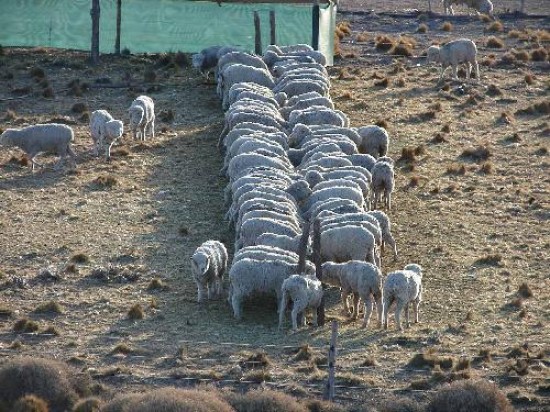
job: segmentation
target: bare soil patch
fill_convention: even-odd
[[[90,372],[103,389],[101,396],[159,386],[186,386],[208,381],[238,389],[256,386],[260,382],[299,396],[316,397],[323,391],[330,325],[293,334],[278,334],[274,300],[249,302],[244,309],[244,322],[235,322],[225,299],[198,306],[188,260],[195,248],[206,239],[221,239],[232,249],[232,236],[223,220],[223,179],[217,176],[222,162],[215,145],[224,119],[212,85],[205,84],[198,74],[158,56],[103,57],[103,65],[89,68],[84,53],[40,49],[22,50],[5,48],[0,60],[0,100],[0,112],[0,129],[54,120],[67,122],[76,130],[77,172],[44,169],[32,174],[18,150],[0,151],[0,356],[5,360],[18,355],[45,356],[66,360]],[[455,22],[450,33],[439,29],[444,19],[421,19],[428,27],[426,33],[417,33],[418,20],[342,13],[341,18],[349,21],[353,33],[341,41],[342,57],[332,69],[332,95],[337,107],[349,115],[353,126],[384,122],[391,136],[390,155],[397,160],[407,147],[416,155],[398,165],[394,208],[390,213],[400,255],[397,263],[385,256],[384,272],[415,262],[425,267],[424,294],[419,324],[403,332],[360,329],[360,323],[341,318],[338,291],[329,291],[328,318],[340,320],[337,401],[375,405],[380,398],[410,397],[423,401],[442,383],[476,377],[489,378],[507,393],[517,409],[535,411],[550,407],[546,390],[550,356],[550,242],[549,115],[544,108],[550,97],[548,61],[504,60],[505,54],[548,47],[548,42],[531,34],[544,27],[540,20],[504,21],[504,31],[490,34],[501,39],[505,47],[491,50],[484,45],[486,23],[474,17]],[[111,164],[92,156],[86,113],[103,107],[127,123],[126,110],[133,98],[145,92],[156,101],[156,112],[170,114],[157,122],[157,137],[142,143],[133,142],[128,132],[114,151]],[[437,86],[438,68],[425,66],[421,55],[427,46],[461,35],[473,38],[479,46],[482,83],[450,82]],[[394,56],[375,48],[377,35],[410,37],[411,56]],[[13,328],[21,318],[38,324],[38,331],[20,333]],[[139,303],[144,318],[129,318],[129,311]],[[63,308],[58,311],[36,311],[44,303]],[[145,71],[155,70],[155,81],[144,84]],[[52,326],[59,334],[43,332]],[[375,84],[387,78],[384,88]]]

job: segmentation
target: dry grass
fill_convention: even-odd
[[[491,148],[485,145],[479,145],[481,146],[467,148],[461,153],[460,157],[466,159],[476,161],[476,162],[485,161],[493,155]]]
[[[34,395],[25,395],[18,400],[13,406],[12,412],[47,412],[49,411],[47,403],[42,399]]]
[[[37,306],[34,311],[35,313],[52,314],[60,314],[64,312],[62,305],[55,301],[48,301]]]
[[[395,39],[389,36],[383,35],[377,35],[375,39],[375,48],[380,51],[388,51],[395,47],[396,43]]]
[[[447,32],[449,32],[453,31],[453,27],[452,23],[448,22],[444,22],[440,28],[440,30]]]
[[[291,396],[277,391],[267,389],[265,390],[252,390],[245,394],[235,394],[231,393],[226,395],[226,399],[237,412],[264,412],[268,411],[301,412],[307,412],[306,407],[297,402],[297,400]]]
[[[361,32],[363,33],[359,33],[356,37],[356,41],[360,43],[364,43],[368,41],[370,37],[368,33],[366,32]]]
[[[420,23],[417,29],[418,34],[419,33],[424,34],[428,32],[428,26],[424,23]]]
[[[549,58],[549,54],[547,50],[543,47],[538,48],[531,51],[531,60],[538,62],[543,62],[548,60]]]
[[[40,327],[38,323],[34,321],[30,320],[26,318],[21,318],[14,323],[13,328],[14,331],[20,333],[30,333],[38,331]]]
[[[495,384],[484,380],[474,381],[466,381],[454,382],[438,391],[432,398],[427,407],[426,411],[431,412],[446,412],[452,410],[456,411],[461,410],[486,410],[506,412],[514,410],[511,405],[506,396]]]
[[[77,402],[73,408],[72,412],[100,412],[102,408],[102,403],[100,399],[95,397],[91,397],[82,399]]]
[[[502,48],[505,46],[504,41],[497,37],[493,36],[489,36],[486,41],[486,47],[493,48]]]
[[[139,320],[144,319],[145,315],[145,313],[142,307],[138,302],[137,304],[133,305],[128,312],[127,317],[128,315],[128,319],[133,320]]]
[[[503,32],[504,30],[504,28],[503,24],[499,21],[494,21],[486,27],[486,31],[491,32]]]

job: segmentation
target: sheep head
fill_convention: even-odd
[[[204,276],[209,269],[210,261],[209,256],[204,253],[198,251],[193,254],[191,261],[193,276],[198,280]]]
[[[436,63],[440,62],[440,47],[438,46],[430,46],[427,51],[427,59],[428,63],[432,62],[436,62]]]

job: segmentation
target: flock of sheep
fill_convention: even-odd
[[[298,273],[299,250],[303,232],[317,220],[320,225],[320,250],[324,283],[340,288],[345,313],[349,315],[348,295],[353,297],[353,318],[357,317],[360,299],[364,306],[363,327],[367,327],[375,303],[379,325],[387,327],[389,306],[395,303],[397,328],[401,329],[400,314],[404,309],[409,326],[408,306],[413,303],[416,322],[422,293],[420,265],[411,264],[384,277],[381,269],[383,248],[388,245],[397,259],[397,249],[388,214],[376,208],[381,204],[387,213],[391,208],[391,195],[394,188],[394,161],[388,156],[389,136],[386,129],[373,125],[352,128],[346,114],[336,109],[330,97],[330,83],[324,56],[307,45],[279,46],[271,45],[262,57],[225,47],[208,48],[193,56],[193,65],[204,73],[215,72],[218,94],[225,112],[225,122],[218,145],[225,158],[221,174],[228,179],[225,195],[227,209],[226,218],[235,233],[234,252],[230,263],[225,245],[216,240],[209,240],[199,246],[191,257],[192,275],[197,285],[199,302],[221,294],[224,274],[229,273],[229,301],[236,319],[241,320],[243,301],[248,297],[264,294],[277,296],[280,328],[283,324],[287,305],[292,302],[292,327],[297,329],[299,316],[312,309],[314,325],[324,289],[317,278],[315,265],[307,258],[302,273]]]

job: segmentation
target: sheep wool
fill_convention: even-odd
[[[207,293],[207,298],[211,299],[213,291],[219,297],[222,291],[222,282],[224,274],[227,268],[228,256],[227,250],[221,242],[214,240],[209,240],[200,245],[191,257],[192,276],[196,283],[198,291],[198,302],[200,303],[204,301],[205,290]]]

